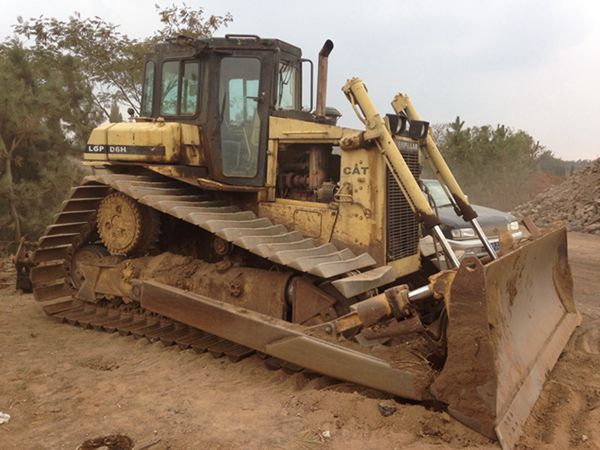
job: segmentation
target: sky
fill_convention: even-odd
[[[422,119],[435,123],[451,122],[459,115],[468,127],[501,124],[526,131],[554,154],[564,159],[591,159],[600,157],[600,24],[600,2],[596,0],[529,1],[525,0],[381,0],[370,2],[357,0],[285,2],[281,0],[186,0],[188,6],[203,6],[208,14],[232,13],[235,21],[216,34],[235,33],[257,34],[265,38],[278,38],[302,48],[304,57],[315,60],[325,39],[333,40],[335,47],[329,58],[328,106],[334,106],[343,113],[340,124],[353,127],[361,126],[340,89],[348,78],[359,77],[364,80],[375,103],[382,114],[392,112],[390,102],[397,92],[409,94]],[[31,1],[23,2],[1,0],[0,38],[8,36],[18,15],[28,18],[41,15],[65,19],[76,10],[84,16],[98,16],[121,26],[121,31],[133,37],[143,38],[161,26],[153,4],[170,5],[174,0],[77,0]]]

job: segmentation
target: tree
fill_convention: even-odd
[[[16,242],[23,235],[31,239],[37,238],[51,219],[70,188],[82,174],[77,163],[82,148],[92,129],[103,120],[121,121],[119,105],[125,104],[139,111],[143,62],[143,56],[154,43],[181,34],[196,37],[209,36],[221,26],[225,26],[233,19],[229,13],[222,16],[206,15],[203,8],[183,6],[155,7],[163,26],[153,34],[141,40],[133,39],[119,31],[119,27],[98,17],[84,18],[77,12],[67,20],[41,17],[24,20],[20,17],[14,28],[15,36],[0,43],[0,241],[7,240]]]
[[[439,147],[463,188],[469,195],[471,200],[481,204],[508,210],[529,199],[533,189],[532,175],[537,168],[537,160],[547,151],[525,131],[515,131],[505,125],[473,127],[466,127],[464,122],[458,116],[454,122],[447,125],[444,131],[440,132],[438,126]]]
[[[206,16],[204,8],[200,7],[192,9],[184,3],[180,6],[174,5],[164,8],[154,5],[163,26],[152,35],[140,40],[132,38],[119,31],[119,26],[106,21],[100,17],[84,18],[77,12],[66,21],[42,16],[25,20],[20,17],[14,29],[17,36],[33,40],[38,48],[55,55],[72,56],[80,62],[80,70],[94,86],[93,93],[94,102],[104,113],[106,118],[110,118],[110,107],[113,100],[130,106],[139,114],[141,99],[141,85],[144,54],[148,52],[155,43],[182,34],[194,38],[211,36],[213,32],[230,23],[233,19],[230,13]]]
[[[0,202],[2,211],[8,211],[8,216],[0,215],[0,237],[5,240],[11,233],[15,241],[19,240],[22,234],[41,231],[41,222],[47,220],[52,211],[46,206],[56,204],[56,195],[63,196],[66,190],[57,186],[66,181],[70,183],[75,171],[70,161],[63,157],[70,154],[75,144],[79,144],[83,133],[96,123],[98,116],[83,99],[89,92],[89,86],[70,73],[71,61],[63,60],[53,66],[64,70],[52,70],[46,64],[45,54],[24,48],[15,40],[0,45]],[[42,200],[37,206],[32,205],[34,196]]]

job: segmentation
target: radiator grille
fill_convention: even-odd
[[[392,261],[416,254],[418,250],[419,234],[419,226],[406,198],[389,169],[390,168],[386,168],[386,204],[387,214],[386,218],[387,226],[387,262]],[[409,146],[412,142],[406,143],[402,142],[401,148],[401,152],[404,158],[415,178],[419,179],[420,171],[420,166],[418,149],[414,146]]]

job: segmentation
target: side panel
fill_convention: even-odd
[[[337,211],[329,208],[327,204],[323,204],[284,199],[277,199],[273,202],[264,202],[259,204],[259,217],[270,217],[274,222],[285,226],[289,229],[301,232],[304,236],[314,238],[317,242],[322,243],[328,242],[335,222]]]
[[[101,161],[118,161],[164,163],[178,163],[182,158],[194,165],[200,165],[205,161],[200,146],[200,135],[198,127],[193,125],[169,122],[143,122],[129,123],[106,124],[93,130],[84,152],[84,160]]]
[[[108,140],[107,136],[108,130],[117,124],[107,123],[93,129],[87,142],[87,144],[84,149],[83,159],[86,161],[108,161],[108,147],[107,149]]]
[[[385,182],[385,168],[383,160],[378,152],[370,149],[359,149],[350,151],[342,151],[341,158],[340,188],[335,197],[339,204],[340,213],[332,240],[365,249],[381,266],[386,263],[384,240]]]

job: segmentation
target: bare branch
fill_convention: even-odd
[[[18,146],[22,143],[26,136],[26,133],[22,132],[18,138],[17,137],[13,138],[10,149],[9,149],[8,153],[8,157],[10,158]]]
[[[133,108],[137,115],[138,114],[139,114],[137,106],[130,100],[129,96],[125,90],[117,80],[115,80],[111,75],[107,78],[112,82],[114,86],[116,86],[123,96],[126,102]]]
[[[110,119],[110,113],[103,105],[98,99],[96,95],[93,93],[91,94],[94,102],[94,104],[100,108],[108,120],[109,117]]]

